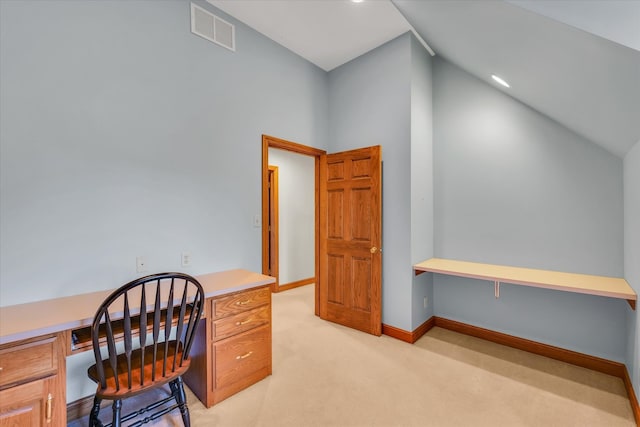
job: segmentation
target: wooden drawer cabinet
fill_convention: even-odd
[[[191,352],[191,366],[184,378],[186,383],[205,405],[209,407],[270,375],[272,371],[271,299],[271,291],[269,286],[260,287],[212,298],[208,307],[207,319],[201,320]]]
[[[90,327],[96,309],[112,291],[98,291],[90,293],[22,304],[0,307],[0,423],[0,427],[17,427],[30,426],[63,427],[67,426],[66,387],[66,357],[77,352],[91,351]],[[184,380],[205,405],[210,406],[271,374],[271,298],[270,285],[275,282],[275,278],[241,269],[235,269],[196,276],[203,287],[206,297],[204,315],[195,331],[197,335],[191,349],[191,366]],[[92,395],[73,403],[72,414],[85,415],[83,403],[92,401]]]
[[[214,344],[215,370],[215,389],[220,390],[232,386],[236,383],[240,382],[269,365],[271,361],[271,342],[268,327],[263,327],[253,331],[240,335],[218,343]]]
[[[267,286],[259,289],[236,293],[225,297],[213,298],[211,302],[212,306],[212,317],[215,319],[220,319],[235,314],[247,311],[260,306],[270,305],[271,297],[270,289]]]
[[[214,320],[212,328],[213,340],[216,341],[233,336],[245,331],[270,323],[270,307],[266,305],[261,307],[234,315],[223,319]]]
[[[66,426],[66,395],[63,382],[65,372],[63,347],[64,340],[60,334],[12,343],[0,347],[0,427],[11,426]]]
[[[52,410],[52,398],[49,400],[49,381],[46,379],[30,382],[0,391],[0,426],[23,426],[28,427],[43,426],[47,424],[47,412]]]
[[[55,348],[56,336],[44,339],[25,343],[6,348],[0,349],[0,389],[6,388],[17,384],[21,384],[36,379],[55,374],[57,370],[57,354]]]

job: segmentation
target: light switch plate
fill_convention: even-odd
[[[147,271],[146,258],[143,256],[137,256],[136,259],[136,272],[138,273],[142,273]]]
[[[191,256],[190,252],[182,252],[181,255],[181,263],[182,267],[187,267],[191,266],[192,259]]]

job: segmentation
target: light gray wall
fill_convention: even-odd
[[[325,147],[328,114],[327,73],[220,12],[220,16],[236,24],[236,53],[227,50],[190,33],[189,1],[0,1],[0,133],[0,304],[7,305],[116,287],[138,276],[134,263],[137,255],[147,256],[148,272],[180,269],[180,251],[191,251],[193,266],[185,271],[195,274],[237,268],[261,271],[261,231],[253,226],[253,215],[261,213],[261,135],[265,133],[320,148]],[[69,360],[68,401],[93,393],[94,387],[86,378],[86,362]],[[204,8],[214,10],[208,3],[198,2]]]
[[[279,236],[278,248],[279,252],[278,261],[279,285],[283,285],[315,276],[315,157],[304,155],[284,150],[269,148],[269,165],[278,166]]]
[[[433,220],[434,211],[433,174],[433,117],[432,92],[432,58],[415,37],[411,37],[411,148],[410,159],[411,181],[411,228],[410,232],[411,246],[411,265],[430,258],[434,255],[433,243],[434,239]],[[412,321],[410,330],[414,330],[433,315],[433,275],[428,274],[413,277],[412,296]],[[423,306],[425,297],[427,298],[427,307]]]
[[[566,129],[486,83],[471,76],[450,63],[438,58],[434,67],[435,236],[435,255],[444,258],[621,277],[623,273],[623,221],[622,160]],[[618,361],[626,359],[625,338],[627,305],[626,301],[502,284],[500,300],[493,297],[493,283],[436,275],[434,294],[436,315]]]
[[[146,255],[149,271],[180,269],[180,251],[192,252],[192,274],[239,267],[260,271],[261,234],[251,221],[260,211],[260,135],[265,133],[332,151],[382,144],[384,169],[384,203],[383,322],[410,331],[420,323],[422,294],[431,292],[427,274],[414,281],[410,264],[430,256],[430,242],[411,238],[412,228],[427,236],[429,219],[428,182],[428,143],[428,114],[420,119],[419,105],[427,109],[428,99],[418,88],[427,88],[426,59],[415,53],[415,42],[407,34],[327,74],[224,14],[217,14],[237,25],[237,52],[233,53],[189,33],[189,1],[0,1],[0,302],[1,306],[110,288],[136,277],[135,256]],[[436,256],[597,274],[622,275],[622,161],[447,63],[434,60],[435,223],[433,252]],[[435,314],[628,363],[638,391],[638,320],[623,301],[504,285],[500,300],[493,299],[492,284],[438,276],[431,300],[437,300]],[[638,144],[625,160],[625,276],[638,292],[637,186]],[[68,386],[68,401],[90,394],[94,387],[75,383]],[[85,379],[86,363],[69,360],[69,380]]]
[[[1,2],[1,121],[0,304],[7,305],[110,288],[138,276],[135,266],[136,255],[145,255],[149,271],[181,269],[180,252],[191,251],[193,265],[188,271],[194,274],[233,268],[261,269],[260,229],[253,227],[253,215],[261,213],[260,182],[261,133],[267,133],[323,149],[327,127],[327,73],[236,21],[237,52],[231,52],[190,33],[189,1],[87,1],[40,1]]]
[[[640,140],[624,158],[624,276],[636,293],[640,295]],[[626,343],[627,347],[626,364],[635,390],[636,396],[640,396],[640,317],[638,313],[639,307],[636,311],[626,310],[627,316],[627,338]]]
[[[411,37],[405,34],[342,66],[329,72],[329,114],[331,126],[329,132],[329,153],[375,145],[382,145],[383,171],[383,227],[382,316],[383,323],[411,331],[411,302],[410,231],[411,223],[410,200],[410,189],[411,111]]]

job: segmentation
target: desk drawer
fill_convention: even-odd
[[[270,303],[271,292],[269,287],[259,289],[250,291],[241,292],[225,297],[214,299],[212,301],[212,308],[213,318],[216,319],[222,318],[255,308]]]
[[[56,373],[58,365],[56,346],[56,336],[25,342],[9,347],[0,348],[0,389],[13,385],[24,383],[28,381],[45,377]]]
[[[213,340],[216,341],[235,335],[263,325],[269,323],[270,319],[270,313],[269,306],[263,306],[252,310],[242,312],[232,316],[213,321]]]
[[[252,332],[246,333],[219,343],[214,344],[215,364],[215,388],[222,388],[233,384],[244,379],[253,373],[265,367],[270,365],[271,359],[270,325],[266,325],[257,329]]]

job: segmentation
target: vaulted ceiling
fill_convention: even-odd
[[[640,141],[640,2],[609,0],[558,0],[551,2],[524,0],[499,1],[489,0],[464,1],[448,0],[366,0],[361,3],[354,3],[348,0],[286,0],[254,1],[207,0],[213,5],[322,68],[328,71],[410,30],[415,31],[435,53],[491,84],[490,74],[496,74],[507,80],[511,87],[501,90],[620,157],[624,156],[634,144]]]

